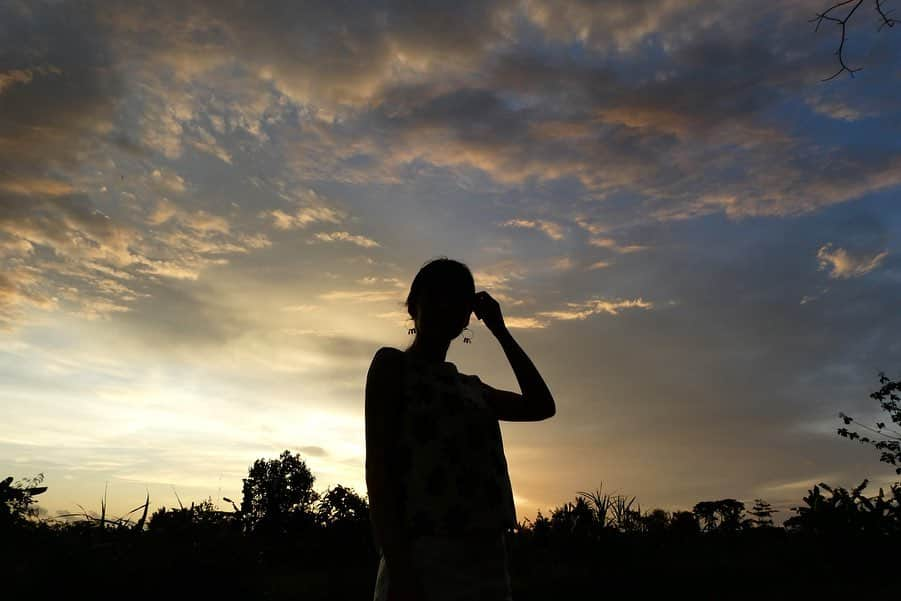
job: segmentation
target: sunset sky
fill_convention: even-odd
[[[878,416],[878,371],[901,377],[901,39],[896,29],[882,28],[868,0],[849,25],[845,60],[862,71],[821,82],[836,71],[839,29],[809,22],[826,0],[763,2],[664,0],[451,2],[3,1],[0,7],[0,477],[46,475],[39,505],[49,512],[99,510],[106,486],[109,512],[119,516],[151,497],[151,508],[206,499],[241,498],[241,480],[254,460],[298,451],[312,468],[318,492],[339,483],[365,494],[363,384],[376,349],[410,344],[403,302],[418,268],[439,255],[463,261],[499,303],[511,332],[539,369],[557,401],[557,415],[541,423],[500,423],[520,521],[590,490],[634,495],[644,508],[688,509],[701,500],[764,498],[787,513],[816,482],[852,487],[869,476],[871,494],[896,477],[874,449],[836,436],[841,410],[865,420]],[[472,317],[473,344],[453,341],[447,359],[493,386],[519,392],[515,377],[492,333]]]

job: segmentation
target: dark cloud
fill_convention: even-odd
[[[6,3],[0,10],[0,19],[4,48],[0,60],[0,74],[15,70],[29,74],[29,80],[5,86],[0,93],[0,162],[3,166],[3,177],[20,176],[58,167],[70,167],[78,162],[78,152],[111,127],[117,99],[122,91],[122,74],[115,70],[108,49],[108,33],[97,23],[91,2],[75,1],[71,2],[31,2],[25,5]]]
[[[38,262],[57,259],[78,271],[92,272],[83,264],[105,259],[112,266],[122,266],[130,231],[109,221],[85,195],[77,194],[64,175],[78,166],[84,155],[111,127],[117,97],[121,92],[121,76],[111,68],[106,33],[98,26],[89,2],[5,3],[0,10],[0,24],[4,46],[0,61],[0,74],[6,74],[7,82],[0,90],[0,232],[7,244],[0,245],[0,258],[10,268],[6,278],[7,292],[0,304],[0,321],[6,329],[20,317],[22,304],[49,308],[57,305],[58,283],[48,282]],[[36,249],[36,245],[55,249],[50,257]]]
[[[575,177],[596,198],[618,191],[637,193],[656,206],[649,213],[663,220],[723,211],[731,216],[804,212],[896,183],[896,153],[847,158],[779,117],[774,108],[816,81],[821,58],[819,38],[797,36],[797,20],[806,14],[807,4],[780,9],[662,0],[637,3],[466,3],[449,7],[387,3],[191,3],[192,18],[185,18],[183,6],[168,2],[111,4],[96,12],[122,61],[139,61],[141,74],[155,64],[189,80],[234,59],[288,93],[296,102],[342,111],[342,122],[301,124],[300,135],[277,134],[303,158],[294,165],[303,176],[336,180],[395,179],[410,161],[422,159],[450,169],[474,167],[507,184]],[[186,124],[166,118],[147,138],[171,155]],[[112,139],[134,149],[119,131]],[[582,46],[576,54],[563,41]],[[241,55],[228,54],[230,47],[241,47]],[[848,169],[834,169],[841,157]],[[194,146],[211,148],[199,138]],[[809,178],[811,168],[823,171]]]

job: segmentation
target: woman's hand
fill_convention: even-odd
[[[504,322],[498,302],[486,291],[481,291],[475,294],[473,305],[473,311],[478,319],[482,321],[487,328],[496,336],[506,331],[506,326]]]

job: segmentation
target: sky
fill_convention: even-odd
[[[809,21],[829,3],[820,1],[610,0],[399,2],[348,0],[315,2],[5,0],[0,6],[0,475],[26,479],[43,472],[48,491],[36,499],[47,515],[84,510],[122,515],[150,498],[151,508],[241,496],[241,480],[256,459],[300,452],[315,476],[317,492],[339,483],[365,495],[364,385],[369,363],[379,346],[406,347],[412,340],[403,302],[418,268],[442,255],[467,263],[480,289],[497,298],[510,331],[541,372],[556,401],[557,415],[540,423],[500,422],[519,520],[573,500],[580,491],[632,495],[643,508],[688,509],[701,500],[764,498],[788,516],[815,483],[852,487],[869,477],[869,494],[897,478],[875,450],[837,436],[840,410],[873,424],[879,371],[901,377],[901,204],[901,41],[867,1],[848,24],[845,59],[857,72],[836,77],[839,28]],[[520,391],[499,343],[473,316],[473,344],[452,343],[446,359],[496,388]]]

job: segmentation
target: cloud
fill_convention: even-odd
[[[384,290],[337,290],[319,294],[318,297],[323,299],[332,301],[373,302],[394,301],[400,299],[400,295],[396,289],[386,289]],[[395,314],[380,314],[380,316],[392,316]]]
[[[504,319],[505,324],[510,328],[521,329],[541,329],[547,327],[547,322],[538,319],[534,317],[527,317],[505,316]]]
[[[242,57],[262,79],[269,80],[298,103],[328,107],[353,106],[365,102],[387,80],[411,78],[440,66],[444,70],[464,69],[501,35],[498,13],[504,4],[467,1],[450,6],[380,7],[361,0],[340,6],[321,0],[298,5],[282,2],[275,11],[272,5],[258,5],[230,0],[193,2],[189,10],[195,18],[185,19],[184,7],[173,1],[144,6],[125,3],[105,7],[102,18],[112,31],[142,33],[140,44],[122,35],[120,50],[160,63],[187,79],[219,68],[230,61],[229,48],[241,47]],[[452,20],[457,26],[450,28],[445,25]]]
[[[567,256],[563,256],[565,257],[553,258],[551,259],[550,266],[551,269],[557,271],[564,271],[572,269],[575,265],[572,259]]]
[[[160,169],[154,169],[152,173],[153,181],[165,189],[172,192],[184,192],[186,188],[184,179],[177,174],[168,172],[163,173]]]
[[[301,228],[306,228],[309,224],[318,222],[339,223],[343,220],[342,214],[328,207],[300,207],[292,214],[288,214],[279,209],[273,210],[263,214],[272,218],[274,226],[278,229],[285,230]]]
[[[871,116],[876,116],[871,113],[858,107],[839,99],[831,99],[821,95],[819,96],[811,96],[804,100],[816,113],[826,116],[832,119],[853,122]]]
[[[60,196],[70,194],[74,192],[74,190],[70,183],[54,179],[40,178],[24,178],[10,177],[0,182],[0,189],[5,192],[16,196],[33,197]]]
[[[286,212],[280,209],[269,210],[259,213],[260,218],[270,218],[275,228],[280,230],[303,229],[314,223],[341,223],[349,216],[346,210],[331,205],[332,201],[312,189],[294,190],[286,193],[284,184],[280,182],[278,195],[282,198],[291,201],[296,207]]]
[[[12,69],[5,73],[0,73],[0,96],[8,88],[18,84],[27,84],[31,82],[35,75],[41,76],[52,73],[57,75],[61,74],[61,70],[57,67],[51,65],[49,66],[38,66],[33,68],[19,69]]]
[[[232,164],[232,155],[220,145],[216,138],[206,130],[199,126],[193,130],[197,138],[189,140],[189,144],[201,151],[209,154],[218,158],[222,161],[230,165]],[[210,115],[211,120],[217,120],[221,122],[221,118],[219,118],[215,115]]]
[[[587,241],[591,245],[609,249],[621,254],[637,252],[648,249],[649,247],[641,245],[621,245],[611,238],[591,238]]]
[[[301,312],[306,313],[306,312],[319,310],[323,307],[317,305],[309,304],[300,304],[296,305],[290,305],[281,307],[281,311],[296,312]]]
[[[89,315],[122,309],[122,299],[136,299],[136,293],[124,284],[112,285],[109,276],[136,259],[129,245],[140,237],[137,228],[115,223],[94,207],[90,198],[63,176],[85,158],[96,155],[97,144],[110,130],[116,102],[122,91],[120,75],[109,69],[107,37],[89,12],[68,3],[56,6],[36,4],[23,11],[13,3],[0,8],[0,18],[5,24],[7,53],[0,68],[4,119],[0,121],[0,218],[3,259],[7,269],[0,306],[0,327],[8,330],[25,318],[23,307],[33,306],[49,310],[73,303],[76,310]],[[50,41],[41,45],[33,43],[41,38]]]
[[[563,230],[561,226],[555,222],[544,220],[511,219],[501,223],[500,226],[523,228],[527,228],[538,229],[554,240],[560,240],[564,238]]]
[[[259,235],[233,232],[226,218],[203,209],[187,210],[164,198],[149,216],[135,191],[143,196],[152,189],[180,195],[188,190],[183,178],[168,169],[150,167],[150,177],[140,174],[127,182],[121,173],[133,157],[147,158],[143,148],[122,132],[120,120],[128,117],[129,74],[121,69],[123,57],[116,52],[118,33],[104,25],[99,5],[88,3],[9,3],[0,8],[0,19],[5,25],[5,53],[0,72],[4,117],[0,125],[0,252],[7,268],[0,310],[0,326],[8,330],[24,323],[28,307],[67,312],[92,319],[116,313],[126,313],[136,301],[148,295],[143,288],[157,276],[196,278],[202,265],[224,261],[220,255],[263,247],[269,242]],[[157,226],[157,231],[145,229],[147,224]]]
[[[163,198],[158,201],[155,209],[147,218],[147,222],[152,225],[159,225],[167,221],[178,213],[178,209],[175,204],[170,201],[166,198]]]
[[[527,269],[516,261],[510,260],[505,260],[491,264],[476,268],[472,270],[474,279],[477,287],[483,287],[489,289],[509,290],[510,286],[508,282],[516,280],[521,280],[526,277]]]
[[[611,315],[618,315],[624,309],[640,308],[647,310],[654,308],[654,304],[641,298],[634,299],[618,299],[614,300],[596,299],[577,303],[571,302],[566,303],[567,309],[548,311],[539,311],[530,316],[503,316],[507,327],[521,329],[543,329],[548,327],[552,321],[583,320],[593,315],[604,313]]]
[[[377,242],[362,235],[354,235],[344,231],[330,232],[332,233],[321,232],[314,234],[313,239],[306,242],[311,243],[315,243],[316,241],[325,242],[347,241],[359,246],[366,248],[377,247],[381,245]]]
[[[858,255],[851,255],[845,248],[833,248],[832,242],[819,247],[817,254],[819,261],[819,270],[831,269],[828,277],[843,279],[862,276],[877,268],[888,254],[887,250],[868,256],[862,254]]]
[[[390,320],[393,324],[400,325],[408,325],[411,319],[410,315],[405,311],[388,311],[386,312],[381,312],[371,315],[380,319]]]
[[[159,226],[170,221],[177,222],[182,226],[202,235],[217,233],[230,234],[230,225],[224,217],[211,214],[201,209],[194,211],[184,210],[176,205],[167,198],[162,198],[157,204],[156,208],[147,218],[148,223],[155,226]]]
[[[143,288],[157,277],[196,280],[204,266],[225,264],[229,261],[223,255],[249,252],[272,244],[264,235],[233,232],[226,219],[202,210],[188,211],[165,199],[140,221],[152,222],[156,229],[146,232],[136,223],[113,219],[94,208],[90,199],[83,195],[42,196],[23,202],[19,196],[0,197],[0,256],[12,266],[4,283],[9,289],[3,296],[2,325],[11,329],[24,315],[16,306],[35,306],[46,310],[63,308],[78,316],[95,318],[108,314],[127,311],[132,302],[147,295]]]
[[[367,276],[357,280],[357,282],[364,285],[375,285],[380,282],[389,283],[401,288],[406,288],[406,284],[398,278],[391,278],[371,276]]]
[[[626,53],[634,51],[639,43],[648,36],[654,34],[675,37],[679,34],[678,17],[692,13],[699,3],[693,0],[614,0],[601,4],[583,0],[534,0],[524,3],[524,14],[549,39],[558,42],[571,43],[575,41],[595,51],[611,51]]]
[[[608,261],[604,261],[603,260],[594,262],[590,265],[589,265],[587,269],[592,270],[604,268],[608,267],[612,264]]]
[[[736,219],[759,215],[782,216],[804,213],[901,184],[897,153],[847,153],[777,115],[776,108],[817,79],[816,68],[833,57],[820,57],[817,41],[796,35],[797,23],[808,16],[808,5],[741,6],[734,3],[650,0],[596,4],[572,0],[564,2],[465,2],[452,7],[381,8],[357,1],[339,16],[334,5],[317,2],[275,11],[239,2],[154,3],[153,7],[115,3],[96,13],[115,56],[142,82],[144,145],[175,159],[189,146],[235,163],[235,149],[223,147],[223,135],[240,130],[250,135],[259,148],[273,147],[284,153],[294,176],[352,184],[401,183],[411,165],[424,163],[453,171],[480,170],[505,187],[573,178],[595,199],[629,193],[637,219],[684,220],[719,212]],[[266,213],[280,229],[300,227],[318,215],[273,208]],[[570,43],[583,49],[578,56],[562,51]],[[450,17],[460,26],[449,29],[441,24]],[[544,232],[554,238],[561,233],[545,225]],[[228,53],[234,46],[243,48],[240,57]],[[639,60],[655,52],[661,60]]]
[[[0,8],[0,21],[5,23],[4,58],[0,68],[0,94],[3,100],[4,119],[0,123],[0,161],[5,167],[0,179],[0,188],[8,187],[2,183],[10,177],[19,180],[46,179],[45,168],[51,166],[66,167],[76,163],[80,152],[89,149],[95,140],[111,130],[116,101],[123,92],[121,75],[110,68],[107,35],[93,18],[92,11],[71,4],[53,5],[39,3],[21,11],[9,3]]]
[[[620,299],[614,300],[596,299],[579,303],[567,303],[569,309],[563,310],[537,312],[539,316],[560,320],[584,319],[595,314],[604,313],[617,316],[622,309],[634,308],[651,309],[654,304],[641,298],[635,299]]]

